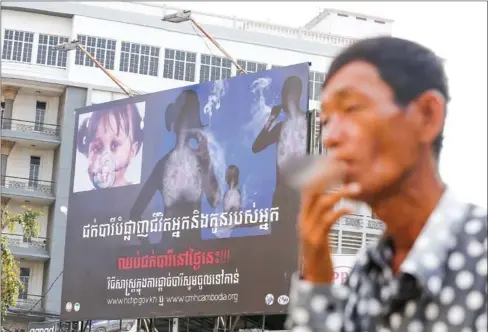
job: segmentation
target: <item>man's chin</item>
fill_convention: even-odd
[[[374,197],[377,196],[378,192],[377,188],[375,188],[367,181],[363,181],[362,179],[354,177],[348,177],[344,182],[345,185],[355,184],[359,184],[360,188],[360,191],[356,194],[351,195],[350,198],[354,200],[360,201],[365,203],[368,204],[373,201],[374,201]]]

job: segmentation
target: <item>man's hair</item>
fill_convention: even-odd
[[[393,90],[395,101],[399,107],[405,107],[427,90],[436,90],[444,97],[447,103],[450,99],[447,80],[443,65],[442,60],[426,47],[411,41],[392,37],[376,37],[361,40],[347,48],[336,57],[333,61],[323,85],[324,88],[329,81],[340,69],[354,61],[364,61],[376,67],[380,76]],[[443,141],[443,128],[433,143],[433,151],[435,158],[439,159]]]

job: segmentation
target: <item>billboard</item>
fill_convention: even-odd
[[[68,211],[61,316],[62,320],[120,319],[127,317],[163,317],[196,316],[253,313],[286,313],[290,275],[297,270],[296,219],[299,206],[299,196],[285,184],[281,169],[288,158],[307,153],[308,62],[257,73],[154,93],[87,107],[77,111],[71,186]]]

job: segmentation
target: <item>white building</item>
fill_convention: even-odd
[[[39,221],[41,230],[38,239],[26,239],[19,228],[12,234],[6,234],[13,252],[19,258],[21,275],[26,287],[6,324],[12,332],[25,330],[27,320],[42,319],[45,314],[59,314],[60,308],[61,278],[57,279],[62,271],[66,217],[60,210],[62,206],[67,206],[70,176],[74,126],[74,110],[87,105],[125,98],[124,93],[81,52],[55,52],[50,46],[76,38],[107,68],[132,89],[145,93],[234,76],[237,70],[212,44],[198,33],[189,22],[174,24],[161,21],[162,16],[177,9],[148,4],[80,2],[3,2],[1,15],[2,27],[2,112],[3,116],[1,174],[2,204],[7,204],[13,213],[25,204],[44,212]],[[354,38],[382,34],[391,34],[392,20],[333,10],[324,10],[301,28],[296,28],[230,17],[194,12],[194,17],[249,72],[305,62],[311,62],[310,89],[310,109],[318,109],[319,89],[332,58],[343,47],[353,42]],[[373,220],[368,209],[357,212],[362,215],[344,218],[333,234],[337,254],[355,254],[360,246],[378,236],[380,224]]]

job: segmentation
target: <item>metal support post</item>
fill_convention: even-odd
[[[219,43],[197,22],[195,20],[192,16],[191,10],[185,10],[176,13],[164,16],[162,20],[167,22],[176,23],[180,23],[184,22],[189,21],[197,28],[217,47],[236,67],[242,74],[247,74],[246,70],[243,69],[238,63]]]
[[[179,318],[173,318],[172,321],[172,327],[171,332],[179,332]]]

